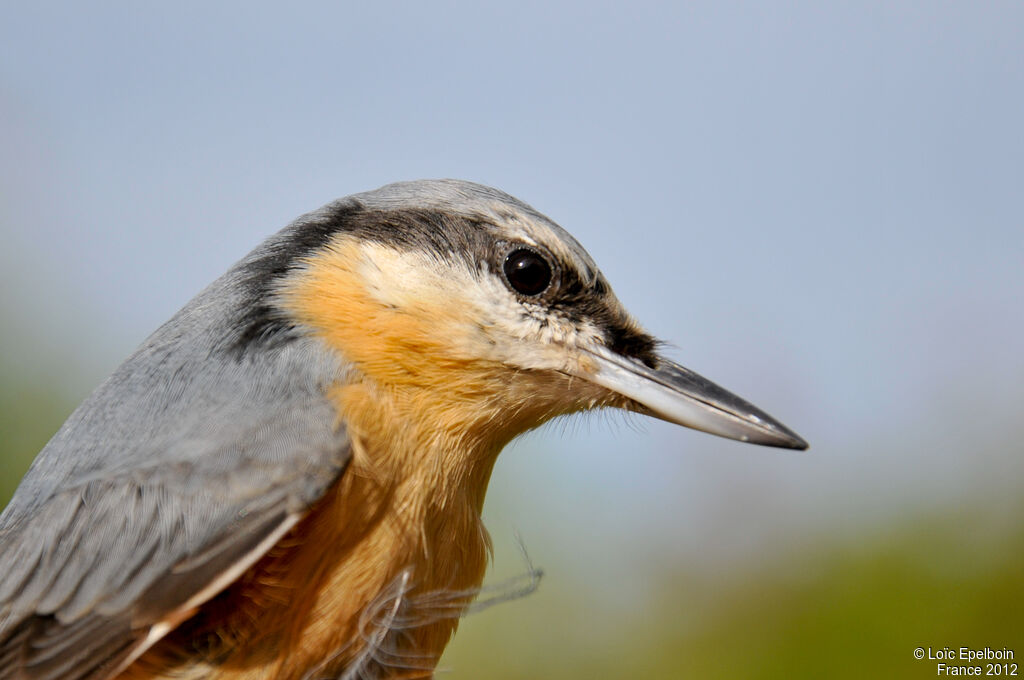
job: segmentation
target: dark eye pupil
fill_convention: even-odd
[[[505,259],[504,272],[510,285],[521,294],[531,296],[540,294],[550,285],[552,274],[550,266],[545,259],[538,254],[528,249],[518,249],[509,254]]]

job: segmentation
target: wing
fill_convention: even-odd
[[[315,340],[297,334],[251,352],[225,341],[238,335],[224,331],[235,320],[245,298],[244,279],[228,273],[163,327],[77,410],[37,458],[0,520],[0,680],[98,680],[107,678],[190,615],[197,606],[227,586],[267,551],[341,475],[349,457],[348,438],[324,392],[344,371],[338,360]]]
[[[247,470],[244,463],[254,460],[232,445],[210,448],[206,454],[238,460],[238,469],[209,470],[200,465],[178,464],[167,470],[155,469],[82,482],[59,492],[32,515],[5,522],[0,543],[0,573],[4,573],[0,638],[0,678],[102,678],[125,659],[138,654],[176,626],[198,606],[235,580],[280,538],[340,473],[345,444],[324,437],[312,442],[302,416],[287,422],[264,422],[264,428],[242,437],[252,449],[277,450],[282,466],[255,465]],[[283,464],[286,458],[299,459],[313,456],[329,463],[316,470]]]

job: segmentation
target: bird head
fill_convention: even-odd
[[[807,444],[788,428],[747,402],[659,354],[659,344],[627,312],[587,252],[570,234],[528,205],[497,190],[460,180],[403,182],[344,199],[298,221],[292,239],[312,233],[319,241],[275,286],[272,297],[282,313],[318,335],[345,358],[353,373],[336,395],[349,411],[360,398],[379,409],[382,402],[392,404],[389,422],[418,422],[432,433],[450,433],[498,448],[517,434],[557,416],[592,408],[619,407],[729,438],[764,445],[803,449]]]

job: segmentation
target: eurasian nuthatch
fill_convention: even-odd
[[[462,181],[404,182],[342,199],[300,218],[259,246],[164,324],[80,406],[38,456],[0,519],[0,680],[198,679],[247,680],[429,676],[483,578],[490,542],[480,519],[485,491],[497,454],[515,436],[560,415],[603,407],[623,408],[726,437],[772,446],[806,449],[804,440],[762,411],[658,353],[658,343],[628,315],[587,253],[568,233],[529,206],[497,190]]]

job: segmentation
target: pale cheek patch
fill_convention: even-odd
[[[419,317],[435,329],[438,340],[454,357],[490,361],[521,369],[562,371],[574,368],[574,347],[598,340],[600,333],[589,324],[581,326],[550,312],[537,304],[524,303],[508,289],[500,275],[482,268],[474,272],[461,261],[439,261],[423,253],[400,251],[377,244],[359,244],[360,261],[356,269],[367,294],[384,307],[393,308],[396,313]]]
[[[384,306],[413,311],[417,308],[448,306],[452,303],[460,303],[463,308],[466,301],[460,300],[460,293],[475,284],[470,273],[465,268],[443,263],[419,253],[403,252],[377,244],[360,244],[358,260],[355,268],[364,289],[369,296]]]
[[[480,274],[472,271],[459,260],[442,260],[425,253],[403,251],[373,243],[361,243],[352,249],[355,261],[352,266],[362,292],[388,314],[396,318],[414,322],[425,337],[429,336],[435,349],[456,358],[466,360],[488,358],[483,350],[489,342],[480,331]]]
[[[578,324],[551,312],[540,305],[522,302],[493,274],[480,282],[481,302],[484,306],[485,332],[490,339],[490,352],[494,360],[523,369],[565,371],[575,368],[578,360],[576,348],[600,341],[600,333],[590,323]]]

